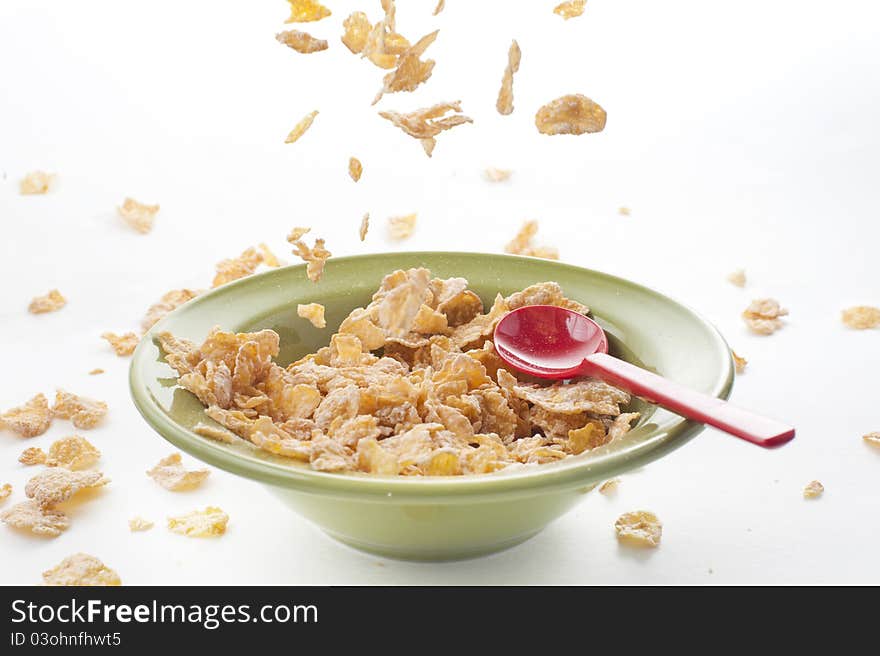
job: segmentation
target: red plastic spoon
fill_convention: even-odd
[[[794,438],[795,428],[732,405],[722,400],[687,388],[608,354],[608,340],[602,328],[592,320],[577,312],[554,306],[537,305],[522,307],[506,315],[495,328],[494,343],[499,356],[514,369],[539,377],[553,379],[567,379],[579,376],[588,376],[600,379],[692,420],[708,424],[757,445],[767,448],[778,447]]]

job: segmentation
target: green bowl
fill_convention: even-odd
[[[695,389],[726,399],[732,387],[733,371],[729,348],[717,330],[694,312],[656,291],[610,275],[557,262],[495,254],[440,252],[413,252],[335,258],[328,261],[323,279],[317,284],[308,281],[303,265],[280,268],[239,280],[194,299],[160,321],[135,350],[130,371],[130,386],[134,403],[147,422],[166,440],[202,461],[264,484],[294,510],[337,539],[356,548],[394,558],[429,560],[466,558],[501,550],[525,541],[579,502],[596,484],[665,455],[694,437],[703,426],[641,401],[632,402],[642,415],[638,423],[625,437],[587,453],[548,464],[506,473],[452,477],[392,477],[312,471],[308,466],[258,450],[245,442],[229,446],[197,435],[190,430],[199,421],[210,423],[196,397],[176,385],[175,372],[166,364],[152,335],[163,330],[200,342],[214,325],[239,332],[270,328],[282,337],[278,363],[285,365],[326,344],[341,321],[353,308],[366,305],[384,275],[396,269],[423,266],[439,277],[464,276],[473,290],[489,303],[498,291],[506,295],[540,281],[557,280],[569,297],[586,304],[609,335],[612,353]],[[296,314],[297,303],[319,302],[326,307],[327,328],[320,331]]]

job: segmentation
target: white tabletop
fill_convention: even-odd
[[[111,407],[104,425],[84,434],[103,451],[101,467],[113,483],[70,508],[72,527],[57,539],[40,539],[0,526],[0,583],[38,583],[41,572],[77,550],[93,554],[118,571],[125,583],[493,584],[584,583],[880,583],[877,560],[880,453],[861,441],[863,433],[880,430],[877,408],[880,332],[846,330],[839,310],[854,303],[880,305],[878,158],[877,9],[856,0],[722,3],[590,0],[582,17],[566,22],[550,12],[556,2],[450,1],[442,15],[431,17],[434,0],[399,1],[398,29],[413,39],[438,27],[433,78],[415,93],[390,95],[371,108],[383,72],[349,53],[339,41],[342,19],[357,8],[379,17],[379,1],[327,1],[334,14],[323,22],[294,26],[331,41],[329,51],[301,56],[274,41],[288,13],[283,0],[254,3],[108,0],[88,3],[6,0],[0,6],[0,276],[1,409],[60,387],[105,400]],[[457,563],[423,564],[390,561],[344,548],[289,511],[260,485],[218,470],[194,493],[167,493],[143,473],[172,449],[141,420],[127,395],[127,360],[116,357],[98,335],[135,329],[146,308],[169,288],[209,286],[215,263],[261,241],[286,254],[285,234],[294,225],[312,225],[335,255],[403,249],[499,250],[527,218],[540,219],[539,242],[560,247],[563,261],[621,275],[668,293],[711,318],[749,365],[732,394],[737,403],[795,423],[799,437],[781,450],[767,452],[711,430],[662,460],[623,476],[615,498],[594,495],[526,544],[490,557]],[[440,135],[432,160],[408,137],[375,114],[379,108],[407,110],[457,98],[475,122]],[[533,123],[536,107],[564,93],[588,94],[609,112],[603,134],[550,138],[538,134]],[[17,464],[18,453],[74,432],[69,423],[57,420],[47,434],[28,440],[0,432],[0,480],[16,487],[3,508],[24,498],[24,483],[37,471]],[[612,526],[620,512],[650,508],[664,521],[663,544],[649,553],[618,548]],[[231,515],[228,534],[215,540],[185,539],[164,528],[165,516],[211,504]],[[750,335],[738,315],[753,297],[774,296],[792,311],[785,328],[769,338]],[[127,196],[162,205],[153,232],[143,237],[120,223],[114,208]],[[511,37],[523,51],[512,116],[497,115],[495,100]],[[34,168],[58,173],[58,186],[46,196],[19,196],[18,179]],[[415,236],[398,244],[386,240],[386,216],[419,212]],[[61,312],[38,316],[26,313],[29,300],[55,286],[70,300]],[[321,111],[309,132],[293,146],[282,143],[292,125],[313,108]],[[487,165],[514,170],[511,180],[493,185],[481,176]],[[157,521],[149,533],[129,533],[126,520],[137,514]],[[815,478],[827,487],[822,499],[806,501],[801,488]],[[345,171],[351,154],[362,159],[364,178],[355,185]],[[749,277],[745,290],[726,283],[724,275],[742,266]],[[365,210],[373,216],[373,229],[362,245],[356,231]]]

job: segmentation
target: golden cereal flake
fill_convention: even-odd
[[[0,429],[5,428],[27,438],[38,436],[46,432],[51,424],[52,417],[47,398],[40,392],[24,404],[0,414]]]
[[[350,14],[343,22],[344,33],[341,39],[344,45],[354,54],[360,54],[364,49],[367,43],[367,40],[373,28],[365,13],[357,11]]]
[[[31,466],[41,464],[45,464],[47,459],[47,455],[40,447],[28,447],[19,456],[18,461],[25,466]]]
[[[48,192],[54,183],[55,175],[42,171],[34,171],[27,174],[19,183],[19,190],[21,195],[33,195],[44,194]]]
[[[107,404],[103,402],[69,393],[59,389],[56,393],[55,402],[52,408],[53,416],[71,420],[74,426],[81,429],[90,429],[95,427],[103,418],[106,414],[108,409]]]
[[[742,314],[742,316],[746,324],[753,333],[764,335],[769,335],[773,333],[784,325],[780,318],[788,314],[788,310],[780,307],[779,303],[775,299],[765,298],[753,300]]]
[[[576,429],[568,430],[568,441],[567,446],[571,453],[576,455],[599,447],[605,444],[609,441],[609,436],[600,422],[596,421],[588,421],[583,427]]]
[[[803,490],[803,497],[806,499],[814,499],[820,497],[824,492],[824,487],[821,482],[814,480],[806,485]]]
[[[500,182],[508,180],[512,174],[511,170],[500,169],[492,167],[490,167],[484,170],[484,175],[487,180],[491,182]]]
[[[747,366],[748,362],[746,359],[738,355],[735,351],[731,350],[731,355],[734,362],[735,370],[737,374],[743,374]]]
[[[325,248],[325,239],[317,238],[313,247],[311,249],[299,238],[310,229],[295,228],[287,238],[294,246],[293,253],[302,259],[307,263],[307,277],[313,282],[317,283],[322,277],[326,262],[333,254]]]
[[[604,109],[590,99],[581,94],[572,94],[560,97],[541,107],[536,114],[535,120],[536,126],[539,132],[546,135],[555,135],[566,134],[577,135],[600,132],[604,129],[606,121],[606,113]]]
[[[599,488],[599,493],[608,496],[612,495],[616,493],[621,479],[615,478],[604,482]]]
[[[3,501],[8,498],[11,494],[13,490],[12,485],[8,483],[4,483],[0,488],[0,501]]]
[[[285,23],[292,23],[311,22],[318,21],[331,15],[331,11],[315,0],[287,0],[290,6],[291,13]]]
[[[369,213],[365,213],[362,219],[359,230],[359,236],[362,243],[365,239],[369,228]]]
[[[156,215],[160,209],[160,205],[150,205],[141,203],[129,197],[125,197],[122,205],[117,207],[118,213],[125,223],[141,234],[145,234],[151,231]]]
[[[328,49],[328,41],[313,37],[307,33],[295,30],[287,30],[276,34],[276,40],[281,43],[302,54],[308,54]]]
[[[445,0],[439,0],[434,10],[432,15],[436,16],[440,13],[442,12],[445,7]]]
[[[52,586],[121,586],[121,580],[117,572],[103,564],[98,558],[82,553],[77,553],[66,558],[53,568],[43,572],[42,576],[45,585]]]
[[[44,470],[29,480],[25,487],[25,493],[28,498],[33,500],[42,508],[49,508],[68,499],[81,490],[91,488],[100,487],[110,482],[102,473],[91,471],[73,471],[59,467]]]
[[[586,0],[567,0],[566,2],[562,2],[553,9],[553,13],[562,17],[566,20],[581,16],[585,9]]]
[[[140,516],[136,516],[128,520],[128,525],[131,532],[141,532],[149,530],[153,528],[154,524],[155,523]]]
[[[318,303],[311,303],[307,304],[297,304],[297,313],[299,317],[306,319],[311,322],[314,327],[322,329],[326,327],[325,312],[324,306]]]
[[[396,240],[402,240],[411,236],[415,229],[417,217],[416,213],[403,216],[391,217],[388,219],[389,233],[390,238]]]
[[[62,467],[72,470],[80,470],[90,467],[99,461],[101,453],[96,447],[83,437],[74,435],[62,438],[53,442],[47,455],[38,449],[39,453],[31,452],[35,450],[28,449],[20,456],[19,461],[25,464],[44,464],[50,467]],[[24,458],[28,458],[30,462],[25,462]]]
[[[508,54],[508,62],[504,71],[501,85],[496,103],[496,108],[499,113],[503,115],[508,115],[512,113],[513,109],[513,76],[519,69],[521,58],[521,51],[516,40],[513,40],[510,46]]]
[[[64,307],[67,302],[66,300],[57,289],[52,289],[46,295],[34,297],[31,301],[28,307],[28,311],[33,314],[39,314],[57,311]]]
[[[727,281],[737,287],[743,288],[746,284],[747,280],[745,272],[743,269],[737,269],[732,272],[726,276]]]
[[[862,439],[868,444],[875,447],[880,447],[880,432],[871,432],[864,435]]]
[[[860,330],[869,329],[880,327],[880,308],[869,306],[855,306],[842,311],[842,321],[848,328]]]
[[[41,508],[35,501],[29,500],[17,504],[0,513],[0,520],[13,528],[30,530],[34,534],[51,537],[56,537],[69,527],[69,519],[63,512],[51,509]]]
[[[628,207],[622,206],[618,208],[618,214],[622,216],[630,216],[631,214],[631,209]]]
[[[511,242],[506,245],[505,250],[506,253],[536,257],[546,259],[559,259],[559,254],[557,248],[542,246],[534,246],[532,242],[535,235],[538,229],[538,225],[537,221],[531,220],[524,223],[520,230]]]
[[[357,182],[360,180],[363,170],[362,163],[358,159],[354,157],[350,157],[348,167],[348,171],[349,175],[353,181]]]
[[[164,488],[171,491],[178,491],[191,490],[199,486],[209,476],[210,471],[206,469],[201,469],[188,471],[182,466],[180,453],[174,453],[158,461],[157,465],[147,471],[147,475]]]
[[[638,547],[656,548],[660,544],[662,533],[662,525],[656,515],[647,511],[636,511],[622,514],[615,523],[615,528],[618,540],[622,543]]]
[[[435,142],[434,137],[444,131],[465,123],[473,123],[472,119],[462,114],[460,101],[440,103],[408,113],[401,113],[394,111],[385,111],[379,112],[380,116],[386,119],[409,135],[421,141],[427,155],[431,156]]]
[[[421,84],[425,82],[430,78],[435,64],[434,60],[421,61],[421,57],[437,37],[439,30],[435,31],[425,36],[404,51],[398,58],[396,68],[384,76],[382,88],[378,92],[373,101],[374,106],[386,93],[405,92],[412,92]]]
[[[132,332],[125,333],[121,335],[108,331],[101,334],[101,338],[107,341],[111,346],[117,356],[123,357],[132,355],[140,340],[140,338],[136,333]]]
[[[249,247],[236,258],[222,260],[216,266],[216,273],[211,286],[214,288],[235,280],[251,275],[264,260],[264,255],[257,249]]]
[[[104,369],[100,368],[96,368],[91,370],[87,373],[90,375],[97,375],[105,373]]]
[[[294,143],[309,129],[318,113],[318,110],[313,110],[301,119],[294,127],[285,139],[285,143]]]
[[[516,385],[511,389],[515,396],[555,414],[572,415],[587,412],[612,416],[620,415],[619,406],[629,403],[630,395],[598,379],[581,379],[576,382],[560,383],[544,386],[529,384]]]
[[[192,430],[197,434],[214,440],[222,443],[231,444],[236,441],[236,435],[227,429],[219,426],[198,422],[193,426]]]
[[[257,248],[262,258],[263,263],[268,267],[275,268],[282,266],[282,262],[278,259],[265,243],[259,243]]]
[[[141,327],[144,332],[148,331],[157,322],[179,306],[201,294],[201,290],[179,289],[168,291],[161,298],[161,299],[150,307],[141,322]]]
[[[198,510],[174,517],[168,517],[168,527],[172,532],[189,537],[213,537],[225,534],[229,516],[218,507],[207,506],[202,512]]]

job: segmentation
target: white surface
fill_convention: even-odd
[[[328,1],[334,16],[299,28],[330,40],[330,51],[304,56],[275,43],[288,11],[285,2],[57,2],[5,0],[0,4],[0,272],[0,333],[3,349],[0,407],[7,408],[57,386],[106,400],[111,408],[105,425],[86,434],[104,453],[101,466],[114,482],[91,500],[73,507],[71,529],[55,540],[41,540],[0,526],[0,583],[37,583],[43,570],[75,551],[91,552],[119,571],[125,583],[655,583],[880,582],[876,561],[879,453],[863,443],[860,435],[880,428],[878,409],[879,331],[848,332],[839,321],[840,308],[857,303],[880,304],[877,270],[878,226],[878,9],[862,2],[676,2],[591,0],[583,17],[565,22],[550,12],[556,1],[522,3],[451,0],[439,18],[430,16],[435,0],[400,0],[398,29],[414,39],[438,26],[434,77],[414,94],[395,94],[369,107],[383,73],[341,47],[341,20],[355,8],[379,16],[378,1]],[[702,311],[750,362],[734,391],[735,402],[795,422],[798,439],[780,451],[766,452],[708,429],[684,449],[623,478],[616,498],[595,495],[527,544],[491,557],[451,564],[414,564],[383,560],[342,547],[287,510],[259,485],[216,470],[202,489],[186,494],[164,492],[143,473],[171,449],[140,420],[127,395],[127,366],[98,337],[102,331],[135,329],[146,308],[169,288],[209,285],[215,262],[264,240],[282,254],[290,226],[311,224],[336,255],[403,249],[500,250],[526,217],[541,219],[540,241],[561,247],[563,261],[608,271],[658,288]],[[433,160],[411,139],[375,115],[378,108],[408,109],[458,98],[475,123],[440,135]],[[532,126],[535,109],[555,96],[580,91],[604,105],[610,118],[603,134],[544,138]],[[665,523],[662,546],[638,555],[618,547],[611,527],[619,512],[653,509]],[[164,529],[167,514],[217,504],[232,515],[227,536],[192,541]],[[74,432],[69,423],[57,420],[48,433],[31,441],[0,432],[0,480],[14,483],[14,504],[34,471],[16,463],[19,452]],[[792,311],[786,328],[772,337],[750,336],[738,316],[750,298],[772,294]],[[509,42],[515,36],[524,51],[512,116],[500,117],[493,108]],[[162,207],[152,234],[142,236],[122,226],[113,209],[127,194]],[[46,197],[18,196],[19,177],[36,167],[59,173],[59,185]],[[419,212],[418,232],[403,244],[388,243],[383,224],[387,215]],[[58,286],[70,301],[59,313],[33,317],[25,309],[30,297]],[[316,107],[321,113],[300,143],[282,143],[299,118]],[[512,180],[494,186],[480,177],[486,165],[514,169]],[[157,521],[153,531],[131,535],[125,521],[138,514]],[[800,491],[813,478],[826,484],[824,498],[805,502]],[[363,160],[365,175],[357,186],[346,175],[348,156]],[[750,278],[745,291],[729,285],[723,276],[741,266]],[[364,245],[355,236],[364,210],[373,215],[373,227]]]

